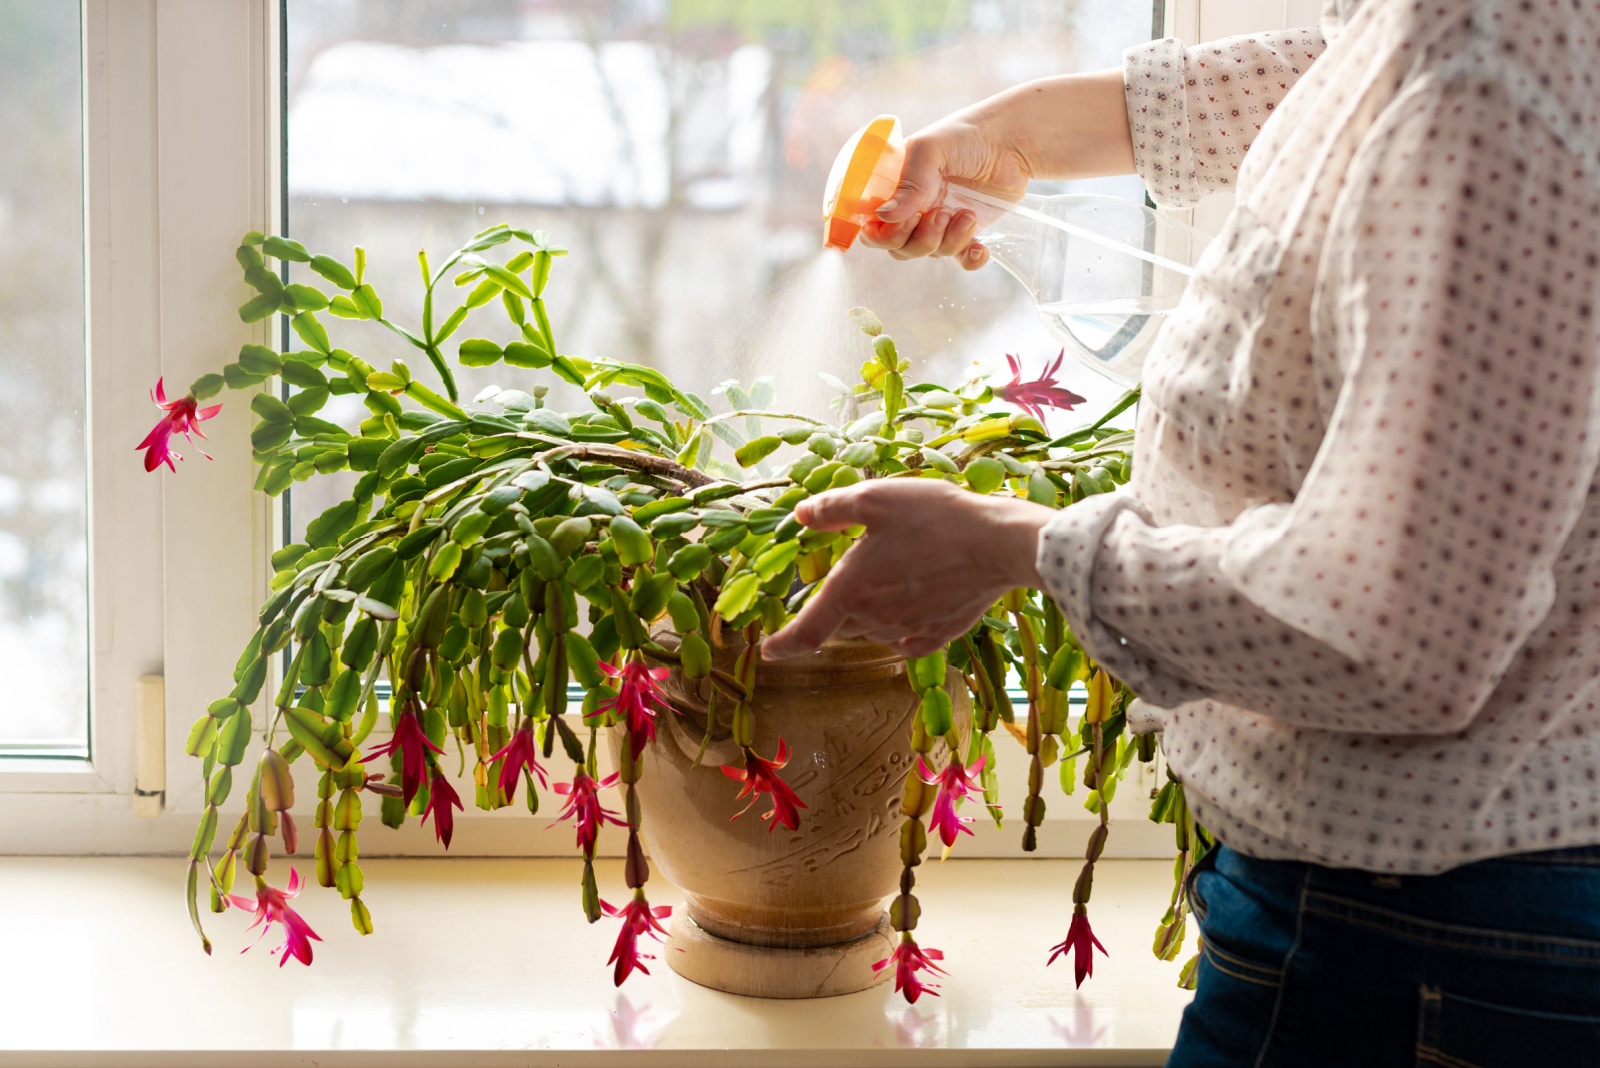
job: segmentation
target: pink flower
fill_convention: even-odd
[[[620,777],[615,773],[598,782],[580,768],[571,784],[557,782],[552,789],[568,798],[557,818],[557,823],[570,817],[575,820],[577,844],[585,856],[592,856],[601,827],[607,822],[621,827],[629,824],[613,811],[602,807],[597,791],[613,787]]]
[[[271,951],[274,955],[283,952],[279,962],[280,968],[291,956],[308,966],[312,961],[312,948],[309,940],[321,940],[308,924],[287,902],[300,893],[301,881],[297,871],[292,868],[287,889],[281,891],[258,879],[258,891],[256,899],[230,894],[227,899],[233,905],[255,914],[255,919],[248,930],[265,923],[261,933],[245,950],[251,948],[268,934],[273,924],[281,924],[284,930],[285,941]]]
[[[917,973],[924,970],[937,974],[946,974],[934,961],[942,960],[943,952],[933,949],[921,950],[909,931],[902,933],[902,941],[890,957],[879,961],[872,965],[873,971],[879,971],[893,963],[895,967],[895,991],[903,993],[907,1002],[914,1004],[924,992],[938,997],[936,985],[919,977]]]
[[[618,668],[604,661],[598,666],[610,677],[621,679],[617,696],[600,703],[591,715],[598,716],[618,711],[624,718],[634,759],[639,757],[647,743],[655,739],[655,711],[668,708],[659,683],[667,678],[671,672],[666,668],[651,668],[641,660],[633,660]]]
[[[430,815],[435,815],[435,829],[438,840],[448,849],[453,835],[453,819],[452,806],[458,810],[463,810],[463,806],[456,792],[445,775],[436,769],[430,785],[430,796],[420,821],[425,825]]]
[[[1055,376],[1065,358],[1063,349],[1054,362],[1049,364],[1036,380],[1025,382],[1021,380],[1021,364],[1015,355],[1006,355],[1012,374],[1010,381],[994,390],[996,396],[1018,407],[1043,423],[1044,419],[1043,407],[1052,407],[1067,411],[1084,402],[1084,398],[1057,384]]]
[[[666,930],[658,921],[671,915],[671,906],[665,906],[651,909],[642,890],[636,890],[632,901],[624,908],[616,908],[602,900],[601,905],[606,915],[623,919],[623,926],[607,964],[615,964],[614,984],[619,987],[635,969],[645,974],[651,974],[641,961],[654,959],[653,955],[639,953],[638,938],[647,934],[659,941]]]
[[[175,472],[174,459],[183,459],[171,450],[171,437],[180,432],[193,445],[195,435],[205,439],[198,423],[216,416],[221,408],[221,404],[201,409],[192,394],[175,401],[167,401],[164,389],[164,379],[158,379],[157,385],[151,392],[151,400],[166,413],[135,449],[145,449],[144,468],[148,473],[164,463]],[[208,460],[212,458],[201,450]]]
[[[508,801],[513,800],[520,775],[524,768],[537,778],[541,787],[548,785],[546,774],[537,759],[537,746],[531,723],[526,723],[517,730],[508,744],[491,756],[491,763],[504,759],[498,778],[500,788]]]
[[[797,830],[799,819],[797,809],[807,808],[794,791],[777,773],[789,760],[790,752],[785,742],[780,737],[774,759],[768,760],[757,755],[750,749],[745,750],[745,767],[740,769],[725,765],[720,768],[727,777],[743,783],[743,787],[735,800],[751,797],[750,803],[732,818],[736,818],[753,806],[763,793],[771,798],[772,810],[762,815],[762,820],[769,821],[769,832],[780,824],[791,830]]]
[[[1086,977],[1092,977],[1092,950],[1098,948],[1102,954],[1108,955],[1105,949],[1092,932],[1084,906],[1080,905],[1076,908],[1066,939],[1054,947],[1046,965],[1053,963],[1059,957],[1069,952],[1074,956],[1075,985],[1080,986]]]
[[[419,717],[413,712],[405,711],[393,721],[393,735],[389,741],[372,749],[365,754],[364,760],[369,762],[381,756],[389,756],[398,751],[401,758],[402,793],[405,803],[409,805],[420,787],[426,771],[425,749],[441,755],[444,751],[428,739],[421,725]]]
[[[953,754],[944,771],[936,773],[927,765],[922,756],[918,755],[918,772],[924,783],[939,786],[930,819],[930,828],[937,831],[945,847],[953,846],[959,833],[974,834],[967,824],[974,822],[973,817],[960,817],[957,813],[957,805],[968,797],[983,794],[979,779],[986,758],[981,757],[969,768],[964,768],[959,758]]]

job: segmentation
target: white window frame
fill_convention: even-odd
[[[277,3],[266,0],[86,0],[82,6],[88,397],[91,755],[86,759],[0,758],[0,853],[131,852],[185,848],[176,829],[188,816],[139,819],[132,801],[139,780],[158,783],[168,768],[167,812],[193,811],[200,784],[182,750],[189,724],[216,694],[228,692],[233,661],[251,634],[254,610],[266,591],[263,561],[271,541],[271,508],[251,491],[250,425],[237,396],[229,399],[230,416],[208,424],[210,463],[189,448],[177,474],[141,472],[133,446],[157,420],[147,392],[161,376],[179,395],[198,374],[214,369],[246,342],[266,340],[266,325],[244,325],[232,309],[248,297],[230,253],[246,230],[271,228],[276,219]],[[140,678],[165,674],[165,714],[146,700],[146,766],[136,767]]]
[[[186,850],[201,803],[200,778],[182,748],[190,726],[214,697],[229,691],[234,660],[253,632],[256,607],[264,600],[281,509],[251,489],[250,417],[239,393],[225,395],[223,416],[208,424],[210,463],[189,450],[177,473],[143,474],[132,447],[156,420],[146,393],[160,375],[179,394],[195,376],[216,369],[246,343],[275,343],[276,319],[246,326],[233,310],[250,296],[231,254],[242,233],[277,231],[281,198],[281,0],[82,0],[87,280],[91,626],[91,755],[83,760],[0,757],[0,854],[180,853]],[[1188,42],[1314,21],[1321,0],[1165,0],[1165,32]],[[536,834],[550,814],[531,818],[519,807],[487,815],[470,809],[457,819],[456,855],[548,855],[568,852],[569,836]],[[1170,856],[1170,829],[1149,824],[1143,815],[1154,769],[1129,780],[1113,807],[1119,818],[1111,849],[1118,855]],[[1078,802],[1052,794],[1038,856],[1079,856],[1093,819]],[[366,852],[439,855],[431,833],[411,821],[401,832],[370,835]],[[1015,821],[1002,831],[984,830],[963,856],[1017,855]],[[1007,812],[1020,813],[1022,784],[1014,755],[1005,773]],[[163,675],[165,687],[144,687],[146,720],[140,725],[140,679]],[[164,796],[135,804],[137,789],[164,785]],[[1222,201],[1201,208],[1202,222],[1228,206]]]

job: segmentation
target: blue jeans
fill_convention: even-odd
[[[1168,1068],[1408,1068],[1557,1068],[1600,1065],[1600,846],[1483,860],[1436,876],[1392,876],[1293,862],[1257,860],[1221,846],[1201,862],[1191,884],[1191,901],[1202,932],[1196,998],[1186,1010]]]

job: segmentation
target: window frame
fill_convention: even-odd
[[[245,398],[234,392],[222,398],[232,416],[208,424],[210,463],[192,454],[177,473],[141,474],[132,448],[157,415],[145,397],[158,376],[171,378],[176,392],[247,343],[274,343],[275,320],[246,326],[233,312],[250,294],[225,254],[247,230],[278,231],[283,201],[283,0],[81,0],[83,40],[90,574],[90,756],[86,759],[0,756],[0,854],[182,853],[202,803],[201,782],[183,748],[190,725],[216,695],[229,691],[234,660],[249,639],[270,572],[267,560],[282,525],[283,508],[254,491]],[[1159,17],[1165,34],[1191,42],[1251,28],[1281,27],[1317,0],[1164,0]],[[518,809],[458,816],[457,854],[516,856],[566,854],[567,837],[532,834],[552,820]],[[1170,856],[1170,831],[1143,820],[1144,795],[1160,774],[1152,765],[1130,781],[1112,809],[1122,817],[1112,850],[1119,856]],[[1054,802],[1041,834],[1040,856],[1078,856],[1093,819],[1077,802]],[[156,707],[158,744],[138,763],[140,678],[164,675],[164,707]],[[411,822],[399,833],[374,837],[369,853],[438,855],[432,834]],[[982,831],[965,856],[1016,856],[1014,824]],[[143,805],[148,819],[135,815],[135,787],[152,779],[165,783],[164,805]],[[1018,796],[1006,799],[1008,812],[1020,811],[1020,775],[1007,775]]]
[[[0,756],[0,816],[5,822],[4,853],[118,851],[149,846],[156,826],[179,821],[137,819],[131,800],[138,781],[160,781],[168,768],[180,772],[167,791],[167,811],[197,810],[199,782],[185,783],[183,745],[189,723],[215,693],[226,691],[234,656],[247,640],[267,583],[262,563],[272,541],[272,510],[251,491],[249,419],[224,419],[209,426],[211,463],[189,450],[178,475],[140,473],[132,447],[157,420],[147,394],[159,377],[171,378],[177,390],[245,342],[266,340],[266,328],[241,324],[232,307],[247,298],[230,262],[215,256],[249,229],[267,229],[275,222],[277,99],[269,77],[276,77],[277,4],[262,0],[86,0],[81,4],[89,496],[90,670],[89,757]],[[137,766],[141,677],[165,675],[165,708],[145,706],[160,718],[142,768]]]

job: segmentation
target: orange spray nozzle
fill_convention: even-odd
[[[899,181],[905,158],[903,136],[898,118],[892,116],[880,116],[858,131],[842,148],[831,169],[824,195],[824,246],[844,251],[851,247],[864,223],[873,218],[876,208],[891,196]]]

